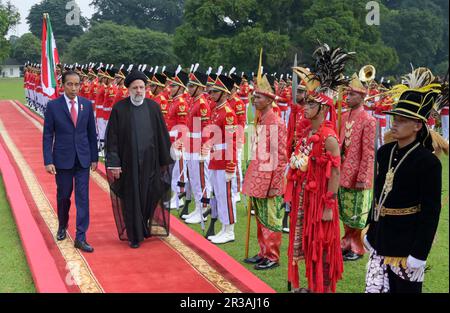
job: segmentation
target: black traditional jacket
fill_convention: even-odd
[[[441,207],[442,169],[440,161],[434,154],[420,144],[406,157],[395,173],[392,190],[388,195],[385,201],[378,222],[374,221],[374,209],[369,213],[367,238],[371,246],[376,250],[378,255],[393,257],[406,257],[410,255],[421,260],[426,260],[430,251],[435,234],[437,229]],[[379,203],[389,164],[390,157],[392,149],[394,149],[391,166],[396,167],[407,152],[419,142],[416,141],[399,150],[396,142],[390,143],[383,146],[377,151],[377,161],[378,165],[374,188],[375,204]]]

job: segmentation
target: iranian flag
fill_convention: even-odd
[[[41,69],[41,82],[44,95],[51,99],[55,99],[57,96],[57,83],[56,64],[59,64],[60,62],[55,40],[52,29],[50,19],[48,13],[44,13],[43,18],[42,41]]]

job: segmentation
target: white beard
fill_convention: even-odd
[[[130,99],[133,105],[138,106],[142,105],[142,102],[143,104],[145,98],[144,96],[130,95]]]

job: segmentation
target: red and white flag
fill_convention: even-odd
[[[51,25],[50,19],[48,13],[44,13],[43,18],[42,40],[41,69],[41,82],[44,95],[51,99],[55,99],[57,96],[57,82],[56,65],[60,63],[57,49],[56,44]]]

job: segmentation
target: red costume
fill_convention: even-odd
[[[187,125],[187,116],[189,109],[189,104],[186,98],[184,93],[172,99],[168,113],[167,124],[172,144],[175,140],[180,139],[182,135],[180,131],[172,128],[178,125]]]
[[[282,210],[277,204],[274,198],[268,199],[269,190],[276,191],[275,197],[283,195],[285,188],[285,182],[284,175],[287,162],[286,147],[286,128],[282,120],[273,112],[273,108],[269,110],[260,116],[257,127],[257,133],[254,139],[252,147],[252,159],[246,173],[243,188],[243,193],[250,197],[256,213],[257,221],[257,236],[260,249],[258,256],[265,259],[279,263],[280,248],[282,239],[282,218],[278,211]],[[274,136],[277,136],[277,141],[274,140]]]
[[[292,104],[292,87],[290,86],[286,86],[278,91],[275,100],[277,104],[280,109],[280,111],[284,112],[287,111]]]
[[[87,80],[86,80],[82,83],[79,94],[82,97],[89,99],[90,92],[91,86],[90,82]]]
[[[245,80],[244,79],[240,85],[238,93],[239,98],[242,100],[246,107],[249,102],[249,100],[250,88],[248,82]]]
[[[299,139],[302,135],[302,133],[310,124],[310,120],[303,118],[303,108],[297,104],[293,104],[291,108],[292,108],[291,113],[289,117],[287,132],[287,142],[286,146],[287,152],[287,156],[290,157],[298,143]]]
[[[104,118],[103,109],[103,105],[105,100],[105,96],[106,88],[107,88],[106,84],[103,83],[99,86],[98,91],[96,97],[95,104],[96,102],[96,118],[98,119],[102,119]]]
[[[236,150],[236,131],[237,119],[233,110],[229,107],[227,101],[221,105],[216,106],[212,112],[211,117],[211,124],[215,125],[221,129],[221,136],[213,136],[209,142],[212,146],[212,151],[209,165],[209,169],[214,170],[224,170],[229,173],[234,173],[236,169],[236,161],[237,157]]]
[[[117,92],[113,102],[113,105],[122,100],[128,97],[129,96],[128,91],[128,89],[124,86],[120,86],[118,87],[117,88]]]
[[[168,123],[169,102],[169,99],[161,92],[152,99],[154,101],[159,105],[164,119],[167,127],[169,126]]]
[[[356,183],[362,183],[365,189],[371,189],[373,178],[374,154],[375,126],[375,120],[362,106],[356,109],[348,111],[343,114],[341,120],[341,130],[340,135],[341,151],[344,155],[345,162],[343,161],[342,165],[340,186],[347,188],[355,189]],[[346,129],[348,137],[346,137]]]
[[[342,161],[341,172],[339,196],[339,201],[340,217],[344,224],[345,233],[341,243],[342,250],[347,252],[350,251],[360,256],[364,255],[365,251],[361,238],[361,231],[365,227],[371,203],[371,193],[374,171],[375,142],[376,120],[362,107],[345,112],[342,116],[342,121],[340,135]]]
[[[290,171],[288,178],[297,180],[293,194],[293,202],[290,214],[290,243],[288,249],[288,279],[296,289],[299,285],[298,266],[297,262],[304,257],[309,289],[315,292],[335,292],[337,280],[341,278],[343,270],[342,252],[340,246],[338,208],[336,200],[331,199],[327,190],[332,167],[340,168],[340,157],[332,155],[325,150],[325,142],[328,137],[335,137],[337,141],[337,136],[330,123],[324,122],[315,134],[309,137],[305,135],[311,130],[309,126],[296,150],[296,154],[302,153],[308,157],[307,166]],[[328,222],[322,220],[322,216],[325,206],[333,210],[333,220]],[[297,223],[299,214],[303,215],[303,226]]]
[[[189,134],[187,137],[187,141],[185,144],[185,153],[194,153],[201,154],[201,148],[206,141],[207,137],[202,136],[202,132],[205,127],[210,124],[211,116],[211,111],[208,102],[203,94],[195,98],[190,98],[191,103],[187,120],[186,124],[189,130]]]

